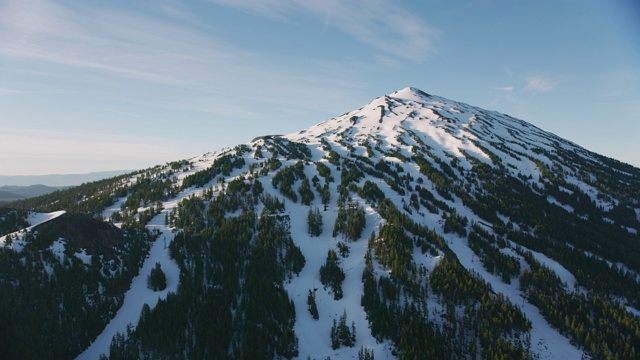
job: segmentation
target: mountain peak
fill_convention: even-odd
[[[381,153],[376,156],[384,156],[385,152],[392,151],[410,158],[414,155],[415,149],[426,148],[443,161],[450,161],[451,157],[458,158],[464,168],[472,168],[472,163],[465,158],[470,155],[489,164],[493,163],[492,157],[504,159],[510,169],[527,170],[527,175],[533,175],[531,170],[536,168],[535,161],[512,155],[520,151],[524,152],[531,151],[525,143],[547,151],[556,147],[562,142],[562,147],[579,151],[584,150],[574,145],[527,123],[502,114],[436,96],[430,95],[416,88],[407,87],[390,94],[379,97],[360,108],[316,125],[306,130],[285,136],[290,140],[310,144],[317,143],[325,139],[339,143],[353,154],[365,156],[373,156],[376,150]],[[538,161],[552,165],[547,157]]]
[[[405,87],[405,88],[395,91],[387,96],[406,99],[424,98],[428,98],[432,96],[431,95],[417,88],[413,87]]]

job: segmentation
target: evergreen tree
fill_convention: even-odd
[[[342,286],[342,282],[344,281],[345,277],[344,271],[339,266],[336,252],[331,249],[328,251],[327,258],[325,264],[321,266],[320,271],[320,278],[323,285],[331,287],[334,293],[334,299],[337,300],[341,299],[343,297]]]
[[[314,320],[318,320],[319,318],[319,314],[316,303],[315,298],[315,293],[310,290],[309,290],[307,302],[308,305],[308,309]]]
[[[165,290],[167,286],[165,273],[163,271],[159,262],[157,262],[147,278],[147,284],[150,289],[154,291],[160,291]]]
[[[308,224],[308,233],[313,236],[317,236],[321,235],[323,228],[322,214],[318,208],[309,209],[307,218]]]
[[[322,189],[322,196],[321,194],[322,203],[324,206],[325,212],[327,207],[327,206],[329,203],[331,196],[330,190],[328,185],[329,184],[325,183]]]
[[[368,348],[363,345],[360,349],[358,353],[358,360],[375,360],[373,350],[369,350]]]
[[[299,193],[301,197],[301,201],[303,205],[310,205],[314,198],[315,197],[310,185],[308,178],[304,177],[302,181],[302,183],[299,189]]]
[[[335,319],[333,319],[333,324],[331,329],[330,336],[332,347],[332,349],[337,350],[340,346],[340,339],[339,339],[337,323]]]
[[[332,347],[334,350],[338,348],[343,345],[349,347],[354,347],[356,338],[355,329],[355,322],[352,322],[351,329],[347,324],[347,315],[345,309],[338,323],[334,318],[333,325],[331,329],[331,337]]]
[[[261,145],[257,145],[254,155],[254,158],[259,159],[263,158],[262,150],[262,146]]]
[[[360,238],[362,230],[363,230],[366,224],[365,212],[363,208],[354,203],[349,203],[346,207],[341,203],[339,198],[338,204],[339,208],[337,217],[334,225],[333,234],[334,237],[340,233],[344,234],[346,238],[354,241]]]

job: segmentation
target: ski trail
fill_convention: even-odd
[[[145,260],[138,275],[133,279],[130,289],[126,292],[123,304],[116,314],[103,331],[87,349],[77,357],[78,360],[87,359],[98,359],[101,354],[109,355],[112,338],[119,332],[124,333],[130,323],[135,328],[138,322],[140,313],[144,304],[148,304],[153,310],[159,299],[165,299],[168,293],[177,291],[180,272],[178,266],[170,257],[167,247],[175,236],[168,227],[164,225],[164,215],[165,211],[153,218],[147,226],[152,231],[156,230],[160,231],[160,235],[151,247],[149,255]],[[155,292],[147,288],[147,276],[158,261],[167,278],[167,289]]]

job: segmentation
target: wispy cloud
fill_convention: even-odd
[[[552,90],[558,85],[558,81],[554,79],[541,76],[532,76],[526,79],[527,83],[526,88],[529,90],[540,92],[547,92]]]
[[[273,20],[286,20],[289,16],[292,10],[291,6],[298,2],[294,0],[218,0],[209,0],[211,2],[226,6],[232,7],[245,12],[269,18]]]
[[[41,64],[81,70],[72,72],[69,79],[88,78],[87,87],[104,73],[104,82],[113,82],[114,76],[174,88],[183,98],[171,98],[172,103],[185,103],[188,97],[184,91],[215,98],[219,101],[239,104],[238,111],[247,104],[241,104],[241,98],[252,101],[273,101],[277,94],[277,104],[283,106],[306,107],[310,110],[320,107],[313,94],[321,93],[325,99],[340,101],[338,97],[346,91],[357,91],[359,82],[357,78],[364,64],[333,64],[328,68],[317,65],[317,59],[298,65],[281,65],[279,61],[236,47],[201,30],[201,24],[191,27],[164,21],[144,15],[104,8],[83,7],[72,10],[59,3],[36,0],[9,0],[0,5],[0,57],[21,61],[37,62]],[[278,2],[261,2],[254,10],[265,15]],[[179,8],[169,16],[187,19],[186,10]],[[314,67],[314,77],[307,76],[309,67]],[[168,7],[164,6],[157,11],[166,13]],[[342,88],[337,93],[335,88],[338,82]],[[72,81],[68,80],[63,83],[68,86]],[[285,98],[278,94],[289,94]]]
[[[5,88],[0,88],[0,95],[3,94],[19,94],[24,93],[24,91],[15,89]]]
[[[235,63],[235,71],[241,70],[241,59],[248,55],[241,51],[196,31],[186,29],[142,16],[102,9],[86,9],[86,14],[78,14],[50,2],[47,6],[51,9],[46,16],[40,17],[37,11],[30,16],[34,22],[43,26],[10,26],[0,31],[0,41],[4,44],[0,49],[0,54],[10,58],[33,60],[62,65],[106,72],[114,75],[175,86],[194,87],[207,81],[198,81],[212,72],[203,72],[207,67],[214,68],[219,65],[227,69]],[[37,1],[28,0],[15,7],[15,18],[23,18],[22,12],[29,12],[40,5]],[[46,28],[48,31],[40,31],[40,27]],[[10,11],[7,17],[12,18]]]
[[[493,87],[493,89],[502,91],[507,92],[509,93],[514,91],[514,87],[512,86],[502,86],[500,87]]]
[[[315,57],[296,62],[273,53],[262,53],[227,42],[206,18],[195,11],[195,6],[185,2],[164,2],[159,5],[142,4],[131,8],[121,7],[116,10],[107,3],[85,3],[75,4],[38,0],[0,0],[0,60],[12,74],[12,82],[1,83],[0,95],[21,94],[33,97],[12,104],[17,115],[30,120],[20,123],[26,128],[50,127],[49,121],[57,121],[59,127],[72,127],[89,139],[96,139],[96,134],[88,130],[99,121],[108,122],[127,117],[127,131],[136,137],[156,131],[158,118],[176,119],[178,115],[183,128],[198,128],[198,134],[192,134],[191,144],[207,139],[206,132],[220,133],[222,127],[234,122],[236,137],[238,128],[247,129],[243,136],[269,124],[268,132],[297,131],[311,123],[347,110],[370,99],[363,94],[370,71],[376,64],[358,58],[334,60]],[[326,32],[338,30],[371,47],[373,58],[392,66],[401,66],[406,59],[420,61],[433,52],[434,31],[401,6],[386,1],[362,2],[276,0],[240,1],[225,4],[277,21],[296,22],[297,14],[306,20],[318,19],[318,32],[326,25]],[[49,132],[28,133],[24,128],[9,133],[9,125],[0,135],[17,134],[12,140],[1,136],[0,165],[17,164],[27,158],[35,165],[41,158],[55,164],[53,157],[71,159],[85,165],[85,170],[110,160],[121,161],[136,149],[131,146],[139,141],[128,139],[111,142],[103,138],[93,141],[66,137]],[[164,159],[176,157],[163,153],[161,146],[135,152],[150,159],[155,151]],[[45,106],[23,109],[30,101],[43,103],[43,96],[57,96]],[[297,121],[273,121],[289,116]],[[199,4],[210,9],[216,9],[214,4]],[[16,145],[14,139],[22,139],[21,146]],[[10,150],[20,147],[20,153]]]
[[[0,11],[0,24],[4,24],[0,29],[0,41],[4,45],[0,49],[0,55],[13,59],[38,61],[62,65],[103,71],[129,77],[159,82],[176,84],[181,82],[180,76],[172,76],[173,67],[166,66],[176,64],[186,57],[178,52],[180,48],[170,42],[185,33],[177,28],[120,14],[105,13],[89,10],[88,16],[75,13],[60,5],[50,2],[35,0],[15,1],[9,0]],[[154,66],[159,64],[161,58],[165,66]]]
[[[371,1],[367,0],[347,1],[333,0],[317,1],[297,0],[210,0],[213,2],[258,15],[281,21],[292,21],[301,14],[307,15],[318,20],[322,27],[323,33],[329,27],[334,27],[359,41],[395,57],[417,62],[421,61],[437,51],[436,43],[441,34],[439,30],[427,25],[423,20],[403,7],[401,3],[382,0]]]
[[[77,167],[78,171],[105,170],[109,161],[119,162],[116,168],[140,166],[123,162],[138,159],[174,159],[179,157],[163,148],[168,141],[144,140],[149,133],[168,133],[157,125],[161,119],[169,119],[162,128],[198,129],[183,144],[197,154],[216,147],[248,140],[263,133],[297,131],[316,121],[346,110],[368,99],[360,94],[364,86],[362,79],[368,64],[354,60],[340,62],[316,58],[294,63],[230,44],[200,22],[202,18],[190,8],[175,7],[146,9],[142,12],[114,10],[106,5],[85,4],[69,7],[66,3],[34,0],[0,0],[0,61],[12,75],[12,81],[0,84],[0,97],[23,93],[25,98],[10,104],[17,118],[24,119],[10,124],[0,121],[0,166],[5,173],[26,173],[18,167],[35,166],[37,171],[57,171],[47,166]],[[108,128],[105,123],[125,127],[132,138],[114,140],[101,137],[95,127]],[[76,136],[71,137],[34,129],[54,127],[73,128]],[[179,138],[171,142],[171,149],[182,146]],[[29,102],[42,104],[29,108]],[[12,125],[25,128],[11,130]],[[178,117],[181,126],[174,125]],[[12,164],[13,171],[5,170]]]

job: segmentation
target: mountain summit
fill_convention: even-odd
[[[541,162],[546,166],[551,167],[561,159],[555,158],[553,154],[577,153],[586,162],[601,162],[599,157],[576,145],[553,134],[544,131],[524,121],[493,111],[489,111],[437,96],[430,95],[418,89],[408,87],[388,95],[378,98],[361,108],[338,117],[321,123],[299,133],[286,136],[289,140],[310,143],[324,139],[348,143],[354,147],[362,148],[363,144],[377,144],[379,149],[396,149],[409,155],[414,150],[425,147],[433,151],[439,158],[448,162],[455,157],[463,163],[468,163],[468,158],[465,154],[473,156],[473,160],[491,164],[493,154],[502,165],[528,175],[533,175],[538,167],[537,162]]]
[[[638,358],[640,348],[640,169],[592,152],[522,120],[422,92],[412,87],[376,99],[363,107],[293,134],[263,136],[235,147],[18,202],[0,213],[4,237],[0,237],[0,315],[9,320],[0,324],[0,344],[0,354],[9,358],[27,353],[35,357],[124,358],[379,359],[510,358],[525,359]],[[39,231],[17,231],[39,217],[25,211],[88,213],[121,229],[115,243],[129,236],[136,249],[135,257],[107,250],[103,236],[98,246],[70,238],[74,232],[55,234],[56,221]],[[5,311],[40,292],[51,294],[47,301],[25,304],[23,309],[40,309],[41,314]],[[73,297],[56,295],[58,281],[64,281]],[[36,331],[46,347],[28,346]],[[85,330],[85,337],[71,336],[61,328]],[[74,282],[61,278],[72,270],[79,273]],[[148,285],[159,275],[165,290]],[[84,217],[71,217],[80,228]],[[130,288],[120,284],[132,277]]]

